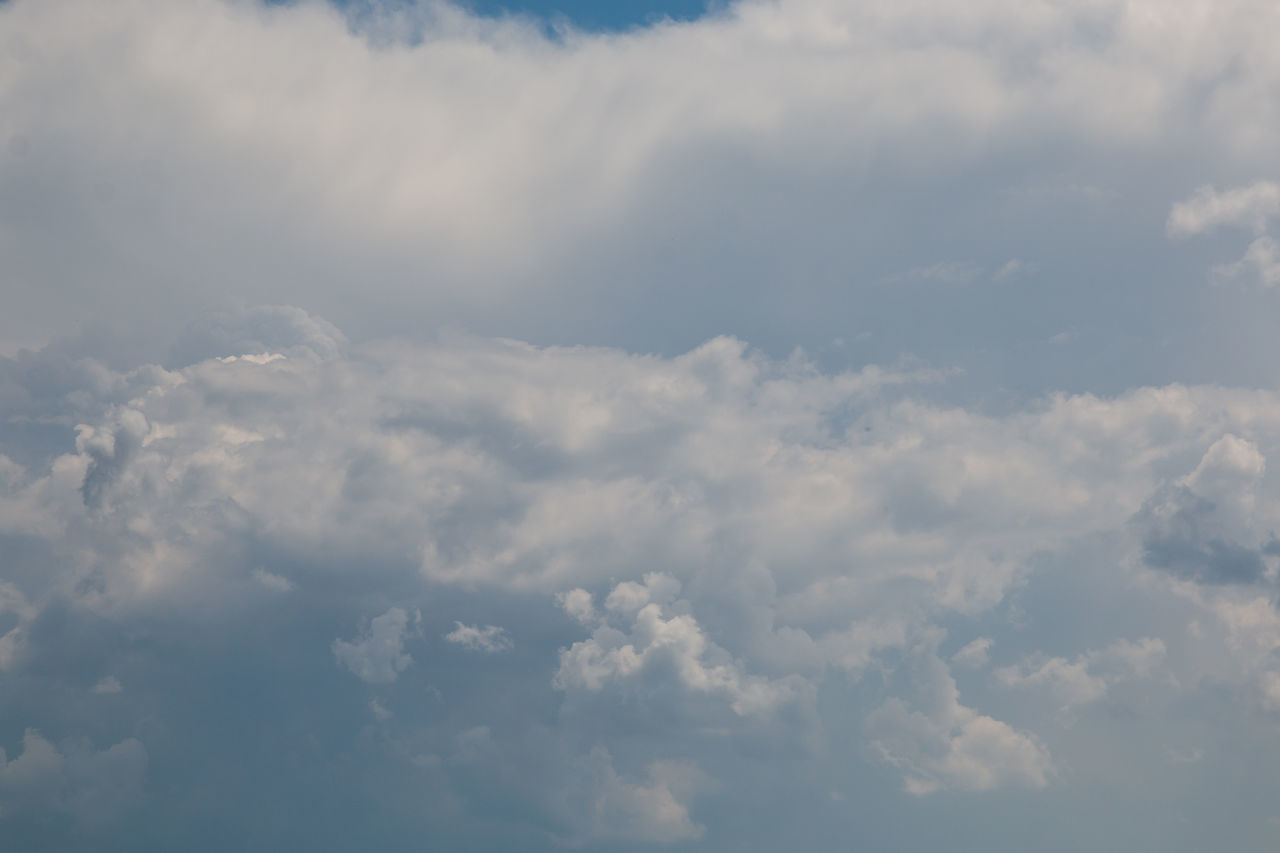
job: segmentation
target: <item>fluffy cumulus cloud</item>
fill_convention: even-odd
[[[83,828],[110,823],[137,807],[142,777],[147,763],[147,752],[137,739],[130,738],[103,750],[96,750],[86,741],[73,741],[60,747],[51,742],[34,729],[28,729],[22,734],[20,752],[9,759],[0,749],[0,816],[20,838],[25,824],[35,820],[48,820],[51,815],[66,814]]]
[[[1280,213],[1280,186],[1273,181],[1263,180],[1251,185],[1233,188],[1220,192],[1211,186],[1202,187],[1185,200],[1174,205],[1167,220],[1167,231],[1171,237],[1185,237],[1210,232],[1222,226],[1231,226],[1252,231],[1254,238],[1238,261],[1216,264],[1212,270],[1217,280],[1224,283],[1252,280],[1264,286],[1280,285],[1280,248],[1269,232],[1272,220]]]
[[[1110,683],[1125,678],[1150,676],[1153,668],[1163,660],[1166,650],[1162,640],[1145,638],[1139,642],[1119,641],[1102,650],[1090,651],[1070,661],[1060,657],[1027,661],[1019,665],[999,669],[993,674],[1001,684],[1014,687],[1045,687],[1067,707],[1094,702],[1105,696]]]
[[[606,598],[606,608],[629,624],[630,634],[603,622],[588,639],[560,652],[560,664],[553,681],[559,690],[597,692],[609,685],[640,693],[675,687],[678,692],[704,696],[726,704],[738,717],[773,713],[781,705],[804,701],[805,681],[796,678],[774,681],[748,674],[723,649],[710,642],[690,611],[689,601],[674,601],[665,609],[660,601],[678,594],[681,584],[668,576],[650,572],[643,585],[628,581],[615,587]]]
[[[1004,722],[979,713],[960,703],[956,685],[943,663],[934,656],[925,660],[918,675],[918,708],[899,698],[891,698],[868,716],[867,725],[876,751],[903,771],[905,789],[912,794],[927,794],[943,789],[982,791],[1004,786],[1044,787],[1055,770],[1047,750],[1033,735],[1016,730]]]
[[[1279,12],[1255,3],[761,0],[715,4],[701,17],[596,33],[536,12],[485,16],[457,3],[13,0],[0,4],[0,652],[0,838],[23,850],[678,849],[1273,850],[1280,840],[1270,791],[1280,699],[1280,391],[1276,391],[1280,117]]]
[[[385,613],[372,619],[368,627],[359,638],[351,642],[338,639],[333,642],[333,651],[337,661],[361,679],[371,684],[381,684],[395,681],[401,671],[412,663],[412,659],[403,649],[410,617],[402,608],[392,607]]]
[[[527,808],[547,842],[667,841],[709,836],[698,803],[729,795],[741,761],[826,768],[840,742],[911,795],[1055,789],[1106,771],[1062,765],[1082,727],[1108,728],[1100,702],[1173,702],[1207,679],[1236,691],[1261,716],[1272,711],[1280,630],[1271,601],[1278,501],[1265,461],[1280,445],[1280,397],[1275,392],[1175,386],[1139,389],[1114,398],[1056,395],[999,416],[929,399],[947,379],[916,369],[824,373],[800,355],[777,362],[724,337],[675,358],[448,336],[433,344],[379,343],[320,356],[308,348],[277,359],[215,357],[181,368],[111,373],[105,388],[133,387],[132,399],[103,398],[98,422],[69,427],[66,451],[31,467],[14,465],[5,490],[6,536],[26,542],[6,592],[6,675],[58,695],[40,667],[102,667],[79,687],[87,702],[152,703],[170,727],[184,719],[146,684],[151,653],[129,639],[128,626],[190,623],[202,639],[238,611],[248,634],[283,640],[309,663],[298,676],[352,697],[351,737],[373,723],[380,755],[399,775],[423,767],[422,796],[442,796],[471,821],[511,821],[481,793],[495,786],[511,809]],[[1137,597],[1137,604],[1073,651],[1055,652],[1065,638],[1034,630],[1058,605],[1036,606],[1037,583],[1078,548],[1110,568],[1070,594]],[[52,641],[53,625],[68,618],[103,627],[106,645],[92,655]],[[335,664],[379,691],[372,699],[332,673]],[[1041,695],[1074,717],[1035,716]],[[534,791],[538,764],[553,767],[546,790]],[[295,714],[286,696],[261,714]],[[855,696],[846,712],[823,696]],[[280,651],[255,666],[287,666]],[[489,655],[445,655],[449,645]]]

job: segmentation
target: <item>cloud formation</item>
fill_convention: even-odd
[[[372,619],[369,625],[356,640],[350,642],[338,639],[333,642],[333,653],[339,663],[361,679],[371,684],[383,684],[395,681],[399,674],[413,662],[412,657],[404,652],[404,643],[408,632],[409,616],[403,608],[393,607],[386,612]]]
[[[1244,0],[866,4],[832,0],[738,0],[697,19],[598,34],[526,16],[482,17],[449,2],[264,4],[250,0],[10,0],[0,13],[0,724],[0,836],[28,850],[634,849],[638,847],[948,849],[1276,849],[1269,791],[1280,690],[1280,504],[1276,313],[1279,12]]]
[[[498,653],[508,650],[512,647],[512,643],[502,627],[492,625],[480,626],[465,625],[460,622],[455,622],[455,629],[444,636],[445,640],[468,649],[491,654]]]

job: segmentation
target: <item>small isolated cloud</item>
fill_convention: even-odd
[[[511,649],[513,644],[501,626],[487,625],[482,627],[466,625],[460,622],[455,622],[455,630],[445,635],[444,639],[449,642],[460,645],[468,649],[491,654],[503,652]]]
[[[94,685],[92,692],[96,694],[117,694],[122,692],[123,688],[120,681],[114,676],[108,676],[103,678]]]
[[[906,271],[890,277],[887,283],[900,283],[905,282],[947,284],[966,284],[979,277],[983,271],[983,267],[968,261],[950,261],[912,267]]]
[[[993,275],[994,280],[1006,280],[1017,276],[1025,271],[1026,265],[1019,259],[1015,258],[1009,260],[998,269]]]
[[[252,573],[253,579],[262,586],[274,592],[289,592],[295,588],[295,584],[287,578],[280,575],[269,572],[261,568],[255,568]]]
[[[1166,223],[1166,231],[1173,239],[1201,234],[1225,225],[1248,228],[1259,234],[1263,233],[1271,220],[1280,213],[1280,184],[1270,181],[1260,181],[1248,186],[1238,187],[1219,192],[1212,186],[1201,186],[1187,199],[1173,205]]]
[[[335,640],[332,647],[336,660],[355,675],[370,684],[382,684],[394,682],[400,673],[412,663],[412,657],[403,651],[409,622],[409,615],[403,608],[393,607],[383,614],[373,619],[367,629],[353,641]]]
[[[589,626],[594,623],[597,618],[591,593],[584,589],[577,588],[557,594],[556,598],[558,603],[567,614],[584,626]]]
[[[968,668],[979,669],[987,665],[989,661],[989,653],[994,641],[989,638],[979,637],[970,642],[953,654],[951,658],[952,662]]]

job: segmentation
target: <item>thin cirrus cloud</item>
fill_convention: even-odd
[[[1280,447],[1274,304],[1277,134],[1272,55],[1277,13],[1242,3],[931,3],[883,6],[820,0],[727,3],[698,18],[599,32],[519,16],[485,17],[446,2],[399,4],[17,0],[0,5],[0,288],[0,836],[26,849],[662,849],[932,849],[1275,849],[1271,735],[1280,701],[1280,494],[1272,463]]]

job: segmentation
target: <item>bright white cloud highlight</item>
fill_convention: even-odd
[[[747,673],[721,648],[708,639],[694,617],[688,613],[664,614],[664,606],[650,601],[651,596],[674,595],[680,588],[671,577],[655,573],[647,576],[644,585],[626,582],[615,587],[608,597],[610,610],[629,616],[629,632],[625,633],[606,624],[598,628],[588,639],[560,652],[560,665],[553,682],[558,689],[597,691],[610,684],[625,688],[673,677],[683,691],[711,696],[726,702],[738,716],[768,714],[785,703],[801,700],[807,690],[802,679],[773,681]]]

